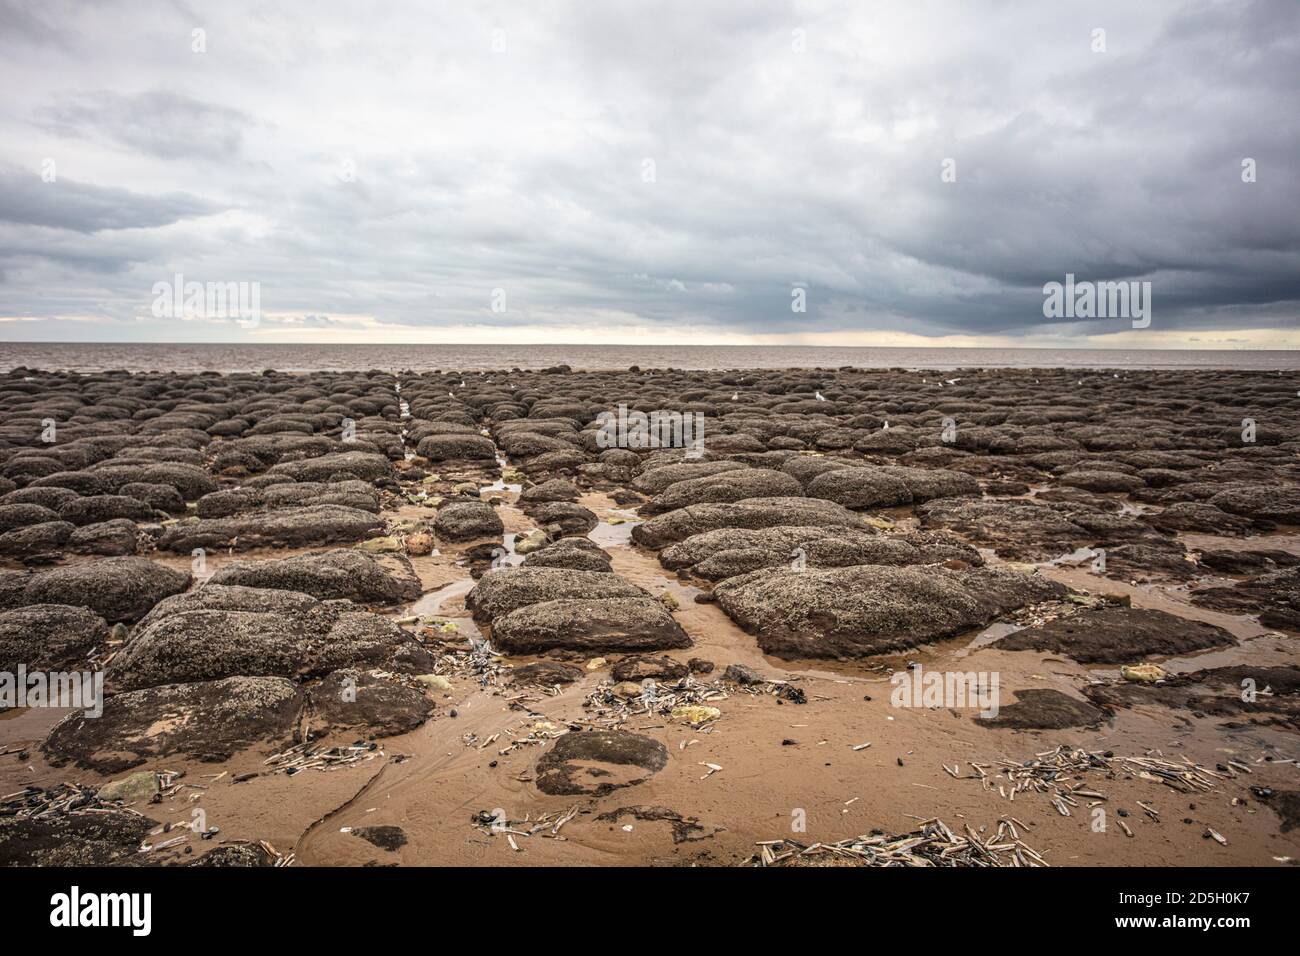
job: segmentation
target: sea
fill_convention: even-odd
[[[563,365],[576,369],[670,368],[697,370],[776,368],[892,368],[949,370],[976,368],[1236,369],[1267,371],[1300,371],[1300,350],[1129,350],[1107,349],[904,348],[851,347],[538,344],[515,345],[479,344],[221,344],[0,342],[0,372],[19,368],[89,372],[109,371],[256,372],[272,369],[289,372],[371,369],[398,371],[534,369]]]

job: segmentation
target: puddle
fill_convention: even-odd
[[[990,645],[996,641],[1024,628],[1020,625],[1010,622],[994,622],[994,623],[978,631],[966,645],[956,652],[955,656],[959,658],[964,657],[979,649]]]
[[[503,536],[504,553],[497,556],[494,562],[496,567],[521,565],[525,559],[525,555],[519,555],[516,551],[516,543],[520,535],[511,531]]]
[[[522,484],[516,483],[507,483],[501,478],[490,484],[480,487],[480,495],[486,492],[499,492],[503,491],[518,494],[522,492]]]
[[[1035,563],[1035,567],[1058,566],[1064,565],[1073,566],[1082,565],[1095,559],[1104,552],[1088,547],[1080,547],[1069,553],[1048,561]]]
[[[441,615],[441,607],[451,600],[465,595],[473,588],[476,583],[471,577],[451,583],[443,587],[425,594],[407,607],[406,613],[426,617],[435,617]]]
[[[637,517],[635,512],[630,510],[614,510],[613,515],[627,519],[621,524],[611,524],[605,520],[599,521],[598,526],[589,533],[588,538],[604,549],[626,547],[630,545],[633,528],[642,523],[641,519]]]

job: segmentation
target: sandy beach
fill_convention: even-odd
[[[842,369],[587,372],[561,367],[483,372],[47,373],[19,367],[0,379],[0,651],[2,672],[101,674],[100,712],[44,705],[9,707],[0,719],[0,862],[11,865],[876,865],[924,853],[954,864],[1275,866],[1300,858],[1295,758],[1300,620],[1300,472],[1294,387],[1284,376],[1232,370]]]

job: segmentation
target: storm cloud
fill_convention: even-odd
[[[500,3],[284,4],[0,2],[0,338],[196,341],[689,341],[863,344],[1300,345],[1300,179],[1297,175],[1300,7],[1291,0],[1006,3]],[[260,283],[265,321],[250,329],[233,322],[155,319],[150,289],[178,274],[197,281]],[[1090,281],[1150,281],[1153,323],[1138,332],[1126,320],[1046,320],[1042,287],[1069,274]]]

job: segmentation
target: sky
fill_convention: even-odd
[[[1294,0],[839,2],[428,2],[194,3],[0,0],[0,341],[648,343],[1165,348],[1300,348],[1300,4]],[[1045,316],[1045,284],[1149,283],[1149,320]],[[161,292],[179,281],[241,291],[257,309],[236,315],[201,296],[186,305]]]

